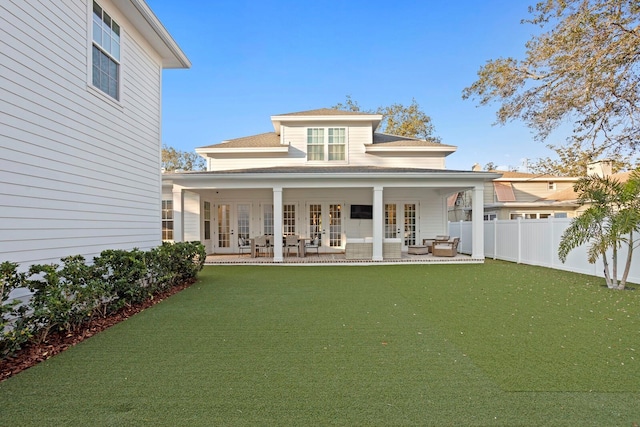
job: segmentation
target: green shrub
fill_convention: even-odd
[[[118,250],[106,250],[101,253],[99,257],[94,258],[94,263],[98,269],[102,272],[104,280],[110,293],[113,297],[110,302],[110,309],[116,311],[124,306],[128,306],[139,303],[151,296],[150,292],[144,285],[147,274],[144,252],[134,248],[132,251]]]
[[[205,247],[199,242],[167,243],[146,252],[135,249],[130,251],[120,250],[104,250],[89,266],[81,255],[62,258],[62,264],[32,265],[27,273],[18,273],[18,264],[7,262],[0,264],[2,299],[0,307],[0,359],[4,358],[18,350],[22,344],[35,337],[36,342],[43,342],[52,330],[72,332],[95,316],[104,316],[123,307],[140,303],[159,292],[167,290],[174,286],[194,279],[202,268],[206,257]],[[14,289],[25,287],[34,292],[28,304],[21,304],[17,301],[8,301],[9,293]]]
[[[28,306],[15,299],[9,300],[9,295],[13,290],[27,287],[26,274],[23,272],[18,272],[18,263],[4,262],[0,266],[0,360],[12,355],[21,348],[21,346],[31,338],[31,330],[27,320],[26,313]]]

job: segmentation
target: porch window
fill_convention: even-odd
[[[204,226],[204,239],[206,240],[210,240],[211,238],[211,203],[205,200],[203,208]]]
[[[173,240],[173,200],[162,200],[162,241]]]
[[[120,62],[120,27],[94,0],[93,4],[92,53],[92,85],[117,101],[119,98]]]
[[[346,161],[346,128],[307,128],[307,157],[308,161],[341,161]]]

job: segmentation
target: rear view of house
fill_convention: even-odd
[[[151,248],[161,243],[160,219],[161,189],[160,164],[161,77],[163,68],[189,68],[189,60],[143,0],[77,0],[64,2],[53,0],[7,0],[0,3],[0,261],[11,261],[23,264],[57,262],[61,257],[78,254],[90,258],[105,249]]]
[[[319,109],[271,116],[273,131],[234,139],[195,150],[207,160],[207,172],[166,173],[163,177],[163,238],[176,241],[199,240],[214,254],[241,253],[244,241],[263,235],[272,236],[277,243],[290,234],[317,242],[319,253],[345,253],[350,243],[371,245],[371,252],[363,256],[374,261],[385,260],[385,244],[399,245],[396,254],[437,235],[447,234],[447,197],[453,193],[469,190],[476,205],[481,207],[485,183],[501,176],[497,173],[447,170],[444,158],[457,150],[454,146],[423,140],[376,132],[382,119],[382,115],[329,109]],[[475,212],[471,256],[483,260],[482,209]],[[283,262],[283,248],[278,244],[273,247],[273,261]]]

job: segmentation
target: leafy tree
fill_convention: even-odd
[[[345,103],[338,103],[332,108],[350,111],[376,114],[380,114],[384,117],[378,129],[382,132],[395,135],[428,140],[434,142],[441,142],[440,138],[434,135],[435,129],[430,117],[422,111],[416,100],[412,98],[412,102],[408,107],[398,103],[387,106],[383,106],[373,110],[363,110],[358,103],[352,99],[350,95],[347,94]]]
[[[180,151],[166,145],[163,145],[162,152],[162,166],[166,171],[183,170],[191,171],[198,170],[205,170],[205,160],[196,153],[194,152],[186,152]]]
[[[580,216],[573,219],[570,225],[562,235],[558,252],[560,260],[564,263],[570,251],[584,244],[589,244],[588,253],[588,262],[595,263],[601,256],[604,264],[604,275],[607,286],[611,289],[624,289],[631,265],[632,255],[637,242],[633,234],[640,229],[640,168],[634,171],[627,182],[623,183],[609,177],[602,178],[597,176],[581,178],[573,188],[580,193],[578,201],[581,205],[590,205]],[[618,282],[618,251],[624,244],[628,250],[622,279]],[[612,249],[611,260],[611,272],[607,251]]]
[[[565,146],[558,146],[548,145],[548,147],[556,152],[557,158],[546,157],[538,159],[529,164],[529,170],[533,173],[547,174],[559,176],[574,176],[578,177],[586,175],[587,167],[588,164],[601,158],[606,158],[601,148],[594,151],[583,151],[577,142],[575,141]],[[616,173],[620,171],[632,169],[633,165],[630,156],[620,155],[612,160],[612,172]]]
[[[522,22],[540,26],[542,33],[532,37],[526,44],[526,57],[521,60],[508,57],[488,61],[478,72],[478,80],[463,90],[463,98],[475,98],[482,106],[498,101],[497,122],[501,124],[520,118],[535,131],[538,139],[544,139],[561,124],[573,121],[573,133],[569,140],[577,157],[588,157],[594,160],[600,155],[614,159],[623,154],[633,154],[638,147],[640,138],[640,3],[636,0],[543,0],[528,9],[532,18]]]
[[[493,162],[489,162],[484,166],[484,170],[488,171],[491,170],[496,170],[498,166],[498,165]]]

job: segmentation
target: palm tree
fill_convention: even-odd
[[[634,232],[640,230],[640,168],[633,172],[627,182],[623,183],[609,177],[601,177],[593,176],[580,179],[573,188],[580,194],[578,201],[580,205],[590,205],[583,214],[573,219],[570,225],[563,233],[558,251],[560,260],[565,263],[567,255],[570,251],[584,244],[589,244],[588,253],[588,261],[593,264],[602,256],[604,268],[604,276],[609,289],[624,289],[631,265],[633,251],[636,245],[634,236]],[[618,282],[618,251],[624,244],[627,248],[627,257],[622,277]],[[611,273],[608,254],[611,249]]]

